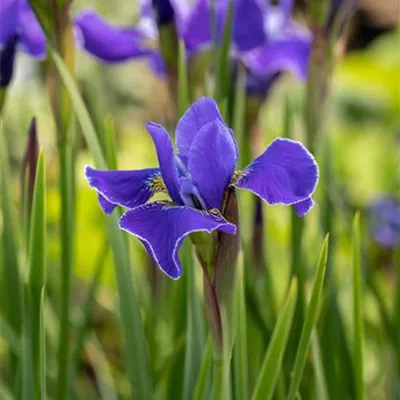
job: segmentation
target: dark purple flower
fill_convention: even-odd
[[[374,241],[383,247],[390,248],[396,247],[400,242],[400,202],[392,198],[384,197],[379,197],[371,203],[368,209],[368,218],[370,230]]]
[[[270,204],[294,205],[300,217],[310,210],[313,204],[311,197],[315,189],[318,178],[318,169],[313,157],[300,143],[286,139],[275,139],[265,151],[242,171],[235,171],[238,154],[238,148],[233,132],[224,122],[214,100],[203,97],[195,102],[179,121],[176,130],[177,155],[168,133],[162,126],[154,123],[148,123],[146,127],[152,137],[159,161],[159,168],[134,171],[100,171],[87,166],[85,172],[90,185],[99,193],[101,206],[106,213],[110,213],[117,204],[129,209],[120,219],[120,227],[139,238],[162,271],[172,278],[177,279],[182,273],[181,267],[178,257],[178,250],[184,238],[194,232],[205,231],[210,233],[216,230],[235,235],[236,226],[225,219],[221,214],[225,195],[229,186],[250,190]],[[170,196],[171,201],[157,202],[148,202],[156,192],[162,192]]]
[[[1,86],[7,86],[11,80],[16,48],[20,47],[29,55],[37,59],[45,58],[46,52],[46,45],[45,36],[27,0],[0,0],[0,7],[0,78]]]

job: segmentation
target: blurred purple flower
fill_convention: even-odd
[[[396,247],[400,242],[400,202],[392,198],[386,197],[379,197],[372,202],[368,208],[368,220],[371,233],[374,240],[376,242],[383,247],[390,248]]]
[[[192,104],[178,123],[176,130],[177,155],[168,133],[162,126],[154,123],[148,123],[146,127],[152,137],[159,161],[159,168],[155,168],[133,171],[99,171],[87,165],[85,173],[90,185],[98,192],[101,206],[106,213],[110,213],[118,204],[129,209],[120,219],[120,227],[139,238],[162,271],[175,280],[183,273],[178,257],[178,250],[184,238],[191,233],[201,231],[211,232],[217,230],[230,234],[235,234],[236,226],[228,222],[221,214],[225,194],[230,186],[249,190],[270,204],[294,205],[298,214],[303,217],[312,207],[314,202],[311,198],[318,180],[318,167],[313,157],[300,143],[286,139],[275,139],[266,150],[242,171],[235,171],[238,154],[238,148],[233,132],[224,122],[214,99],[203,97]],[[148,202],[156,192],[162,192],[170,196],[171,201],[157,202]]]
[[[0,0],[0,87],[8,86],[12,78],[15,54],[17,47],[21,47],[29,55],[37,59],[41,59],[45,57],[46,53],[46,43],[45,36],[27,0]]]
[[[137,27],[112,25],[105,20],[93,10],[86,10],[78,14],[74,19],[75,34],[78,47],[85,49],[87,52],[100,60],[107,63],[118,63],[134,59],[143,58],[147,58],[154,72],[158,75],[163,75],[165,72],[164,64],[161,56],[154,43],[157,39],[157,29],[153,17],[153,11],[150,2],[146,0],[140,2],[140,19]]]

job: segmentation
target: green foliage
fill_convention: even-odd
[[[398,196],[398,115],[399,111],[397,54],[398,32],[386,34],[366,49],[348,54],[332,74],[332,96],[324,113],[313,119],[322,105],[309,104],[307,125],[300,116],[307,100],[305,87],[284,78],[274,87],[265,103],[246,96],[247,70],[240,64],[234,85],[229,64],[233,13],[233,1],[224,25],[222,42],[196,60],[187,57],[183,42],[175,43],[174,30],[169,26],[170,68],[177,69],[172,84],[173,113],[163,99],[166,84],[152,78],[142,65],[130,64],[120,67],[92,66],[98,62],[78,54],[78,80],[71,73],[50,39],[48,56],[73,106],[67,141],[63,146],[49,105],[47,85],[39,79],[10,87],[0,122],[0,399],[58,399],[238,399],[398,399],[400,391],[400,252],[380,248],[371,241],[366,210],[369,201],[381,191]],[[137,240],[129,238],[117,228],[121,209],[105,219],[83,176],[84,164],[93,162],[100,169],[135,169],[155,163],[153,146],[143,130],[144,121],[171,122],[171,130],[194,98],[207,92],[215,95],[221,110],[238,138],[241,169],[276,136],[304,139],[306,129],[319,128],[319,139],[312,143],[320,168],[320,181],[315,197],[317,206],[302,220],[289,208],[263,206],[262,259],[256,267],[254,253],[254,202],[239,194],[241,251],[237,263],[225,269],[237,273],[232,310],[221,309],[224,342],[234,344],[216,355],[205,315],[201,272],[190,241],[186,240],[180,253],[184,274],[180,281],[170,281],[154,266]],[[35,114],[39,122],[39,140],[43,148],[38,160],[32,205],[22,204],[20,173],[22,153],[26,141],[25,124]],[[48,36],[53,37],[52,7],[44,0],[30,0]],[[118,93],[115,76],[130,94],[134,92],[135,102]],[[308,95],[315,101],[316,87],[311,85]],[[74,120],[78,122],[76,142],[72,136]],[[43,63],[41,71],[48,78],[48,65]],[[66,6],[67,0],[56,0],[53,5]],[[121,13],[129,8],[118,1]],[[191,67],[198,61],[197,67],[195,79]],[[324,237],[316,268],[314,263]],[[351,226],[351,215],[360,210]],[[136,87],[126,84],[132,77]],[[249,140],[255,126],[256,138]],[[322,16],[316,7],[315,18]]]

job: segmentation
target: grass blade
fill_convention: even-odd
[[[190,102],[189,98],[188,81],[187,67],[185,47],[184,41],[180,40],[179,43],[179,49],[178,72],[178,110],[179,116],[183,115],[188,107]]]
[[[318,319],[320,301],[326,268],[329,238],[328,234],[324,241],[320,254],[316,272],[312,288],[310,302],[305,317],[303,328],[301,334],[294,365],[292,377],[287,398],[289,400],[293,400],[296,395],[301,379],[305,365],[307,355],[311,340],[312,333]]]
[[[43,287],[41,292],[40,303],[40,322],[39,339],[40,345],[39,358],[40,356],[39,363],[40,364],[39,369],[40,395],[40,400],[47,400],[46,389],[46,347],[45,340],[46,342],[45,333],[45,318],[44,314],[45,300],[45,288]]]
[[[212,343],[211,338],[208,338],[207,342],[205,346],[203,354],[203,358],[200,369],[195,386],[193,395],[192,400],[203,400],[207,398],[208,385],[207,384],[209,380],[212,360]]]
[[[363,380],[363,375],[364,359],[363,354],[364,334],[363,311],[363,297],[362,295],[363,287],[361,265],[361,246],[359,220],[359,214],[356,214],[353,221],[353,241],[352,245],[353,257],[353,304],[354,336],[354,368],[355,388],[356,400],[362,400],[365,398],[365,394]]]
[[[229,1],[228,9],[227,10],[224,25],[223,35],[222,40],[222,44],[218,52],[218,60],[216,82],[216,92],[215,97],[218,103],[227,97],[229,88],[230,80],[230,66],[229,57],[230,45],[233,28],[234,1]],[[217,28],[215,24],[215,29]]]
[[[186,339],[185,364],[184,369],[184,398],[191,398],[198,373],[202,357],[201,353],[204,346],[205,336],[204,319],[200,302],[200,297],[197,289],[196,280],[196,276],[197,266],[194,261],[191,243],[187,242],[185,249],[184,265],[187,276],[186,284],[187,288],[187,316]]]
[[[328,390],[323,369],[323,365],[322,363],[320,347],[317,333],[314,331],[312,335],[312,343],[311,343],[313,358],[313,365],[315,373],[316,391],[317,399],[322,400],[329,400]]]
[[[29,264],[27,288],[28,294],[28,302],[27,306],[29,313],[31,336],[33,367],[34,374],[35,398],[39,399],[43,398],[43,389],[42,382],[46,375],[46,370],[42,371],[43,364],[41,347],[42,347],[42,321],[41,309],[43,288],[44,288],[46,277],[46,269],[45,265],[46,259],[46,251],[45,247],[46,239],[46,231],[45,220],[46,216],[45,181],[45,170],[44,157],[42,152],[40,152],[37,163],[31,215],[29,243]]]
[[[235,296],[236,300],[236,314],[237,312],[236,321],[236,334],[233,357],[234,363],[234,379],[233,377],[234,387],[235,399],[242,400],[246,400],[249,398],[248,393],[248,380],[247,349],[247,338],[245,292],[244,287],[243,254],[240,254],[238,259],[237,266],[238,269],[237,274],[238,283],[236,288],[237,292]]]
[[[127,245],[124,235],[118,227],[118,215],[115,213],[107,219],[108,223],[110,243],[113,251],[121,320],[124,345],[125,362],[132,393],[132,397],[148,399],[152,399],[152,386],[144,332],[135,288],[133,284]],[[97,169],[107,169],[107,164],[92,122],[82,98],[74,81],[63,61],[59,55],[53,48],[49,47],[49,51],[51,56],[72,100],[73,106],[85,140],[94,159]]]
[[[294,279],[291,284],[287,298],[278,317],[276,325],[269,345],[264,360],[261,370],[256,383],[255,389],[252,396],[252,400],[264,400],[272,398],[277,380],[280,372],[283,358],[289,334],[292,324],[297,297],[297,281]]]

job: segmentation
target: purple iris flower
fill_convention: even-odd
[[[159,51],[154,47],[157,40],[157,30],[155,22],[153,18],[153,11],[151,4],[148,0],[140,1],[140,19],[137,27],[127,26],[119,26],[109,23],[100,16],[94,10],[86,10],[77,15],[74,19],[74,27],[78,46],[84,49],[90,54],[102,61],[108,63],[119,63],[133,59],[144,58],[148,59],[153,70],[158,75],[163,75],[165,72],[165,67]]]
[[[45,57],[46,53],[46,43],[45,36],[27,0],[0,0],[0,86],[5,87],[10,83],[12,77],[15,54],[17,47],[21,47],[27,54],[37,59],[41,59]]]
[[[216,230],[231,234],[236,234],[236,226],[225,219],[221,213],[226,192],[229,186],[249,190],[270,204],[294,205],[299,216],[305,215],[313,206],[312,196],[318,180],[318,167],[313,157],[300,143],[286,139],[275,139],[264,152],[242,171],[234,171],[238,158],[238,148],[233,132],[224,122],[214,100],[204,97],[194,102],[178,123],[176,129],[176,154],[168,132],[160,125],[150,122],[146,126],[153,140],[160,167],[133,171],[103,171],[87,166],[85,172],[89,184],[98,192],[101,206],[106,213],[110,213],[118,204],[128,209],[121,218],[119,224],[122,229],[138,237],[161,270],[174,280],[181,276],[182,270],[178,257],[178,250],[184,238],[194,232],[204,231],[210,233]],[[169,195],[170,201],[148,202],[157,191]]]
[[[400,202],[392,198],[384,197],[379,197],[371,203],[368,209],[369,224],[371,233],[374,240],[376,242],[383,247],[390,248],[396,247],[400,242]]]

